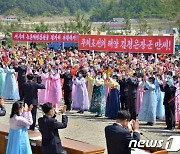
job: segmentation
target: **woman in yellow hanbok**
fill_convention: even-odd
[[[93,76],[89,74],[86,79],[87,79],[87,88],[88,92],[89,102],[91,102],[93,91],[94,84],[94,80]],[[92,74],[92,73],[91,72],[91,74]]]

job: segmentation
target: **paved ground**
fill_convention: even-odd
[[[85,112],[84,115],[78,114],[77,115],[76,111],[72,111],[68,113],[69,121],[68,126],[65,130],[60,130],[60,135],[63,136],[77,140],[100,146],[105,147],[106,147],[106,145],[104,133],[104,129],[108,124],[112,124],[115,120],[110,120],[104,117],[100,118],[95,118],[95,114],[92,114],[88,112]],[[159,121],[153,126],[146,126],[144,122],[140,122],[140,129],[144,136],[140,135],[142,139],[146,139],[146,137],[151,140],[162,140],[166,141],[170,135],[180,135],[180,130],[177,129],[173,131],[167,131],[162,129],[166,127],[164,121]],[[7,124],[8,124],[9,117],[12,104],[12,102],[6,102],[5,104],[7,111],[7,115],[4,117],[0,117],[0,123]],[[42,116],[42,112],[40,111],[39,110],[38,117]],[[56,119],[61,120],[61,116],[59,114]],[[175,154],[180,154],[180,151],[177,153]]]

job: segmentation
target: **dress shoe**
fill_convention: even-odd
[[[148,121],[146,125],[153,126],[153,123],[149,122]]]
[[[96,117],[102,117],[102,114],[98,114],[96,115],[94,116]]]

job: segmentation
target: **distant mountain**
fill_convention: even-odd
[[[113,0],[106,3],[106,5],[104,7],[96,9],[96,11],[94,11],[91,17],[91,20],[94,21],[103,21],[112,20],[112,18],[137,18],[141,17],[152,18],[170,18],[174,17],[179,14],[180,14],[180,0],[119,0],[113,1]]]
[[[75,11],[81,10],[86,13],[91,11],[92,10],[97,8],[101,8],[103,3],[103,0],[1,0],[0,3],[0,14],[6,14],[27,15],[33,16],[38,15],[55,15],[53,14],[60,15],[73,15],[77,12]]]
[[[7,15],[11,14],[21,16],[27,16],[25,15],[34,16],[39,15],[48,16],[52,15],[69,16],[73,16],[76,12],[80,10],[85,13],[89,15],[92,21],[104,21],[111,20],[115,17],[122,18],[138,18],[139,16],[161,18],[171,18],[177,15],[180,11],[180,0],[0,0],[0,14],[4,14]]]

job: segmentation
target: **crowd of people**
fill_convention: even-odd
[[[111,53],[87,51],[81,51],[71,48],[64,50],[59,50],[55,51],[50,49],[44,48],[39,49],[33,48],[29,49],[19,46],[13,47],[4,47],[0,49],[0,95],[1,99],[0,104],[0,116],[7,114],[4,105],[4,99],[18,100],[27,105],[23,112],[23,107],[21,103],[15,102],[12,108],[10,119],[11,127],[10,131],[12,135],[15,127],[21,131],[29,125],[31,130],[35,130],[36,122],[36,116],[38,105],[41,105],[46,116],[38,120],[40,131],[44,138],[43,144],[47,145],[48,138],[47,134],[53,131],[57,133],[58,129],[67,127],[67,118],[65,115],[61,124],[49,118],[53,116],[54,112],[53,107],[57,113],[64,101],[68,112],[71,110],[78,110],[78,113],[83,114],[85,110],[96,114],[96,117],[106,116],[111,119],[116,119],[119,114],[119,124],[126,126],[128,121],[132,120],[134,124],[134,130],[138,129],[137,119],[147,122],[147,125],[154,125],[158,118],[166,120],[167,129],[171,130],[175,128],[175,123],[180,120],[180,60],[178,56],[172,55],[163,55],[119,53]],[[52,130],[48,130],[44,125],[52,123],[56,124]],[[48,151],[49,147],[44,146],[44,151]],[[139,134],[134,134],[138,136],[137,139],[139,139]],[[28,146],[27,151],[31,148]],[[65,113],[65,108],[62,113]]]
[[[51,102],[56,109],[58,109],[63,100],[63,98],[69,112],[71,109],[78,110],[78,113],[83,113],[86,111],[97,113],[97,117],[104,115],[109,118],[115,118],[119,110],[128,110],[131,115],[131,119],[136,119],[138,114],[138,119],[148,122],[147,124],[152,125],[156,123],[156,118],[167,119],[170,115],[173,120],[173,126],[168,125],[168,129],[174,127],[175,119],[178,121],[180,117],[179,75],[180,71],[179,66],[179,57],[172,55],[158,55],[156,58],[154,55],[114,53],[95,52],[87,51],[79,51],[75,49],[59,50],[55,51],[48,49],[37,49],[33,48],[29,49],[19,46],[14,46],[16,47],[1,48],[0,67],[0,96],[6,99],[21,100],[25,99],[26,104],[41,105],[47,102]],[[37,95],[30,102],[28,97],[26,100],[25,93],[28,93],[28,88],[25,88],[26,78],[26,74],[33,74],[32,80],[41,85]]]

